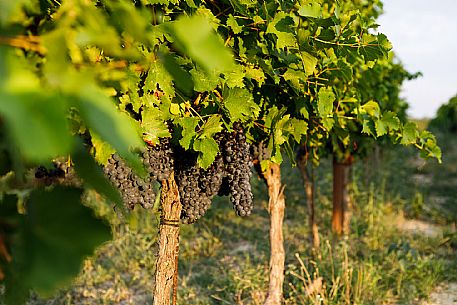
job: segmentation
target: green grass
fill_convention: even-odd
[[[351,235],[341,241],[334,240],[329,232],[331,209],[331,162],[324,162],[317,172],[318,181],[317,216],[322,241],[320,250],[314,252],[309,248],[306,205],[298,171],[284,166],[283,173],[287,204],[285,222],[286,271],[285,304],[409,304],[426,297],[440,281],[457,281],[457,236],[452,227],[457,218],[456,198],[457,174],[457,140],[442,138],[445,165],[438,165],[433,161],[422,166],[413,150],[401,148],[385,150],[380,167],[368,169],[361,161],[354,169],[352,190],[355,204]],[[254,214],[248,218],[240,218],[235,215],[227,198],[218,198],[204,219],[193,225],[182,225],[179,269],[180,279],[178,304],[262,304],[268,284],[268,261],[269,253],[267,201],[266,190],[261,181],[253,178],[256,203]],[[138,210],[127,220],[122,220],[109,208],[92,195],[88,201],[101,215],[110,219],[113,224],[115,239],[101,247],[94,256],[85,262],[81,273],[73,286],[46,300],[32,296],[28,305],[73,304],[150,304],[156,255],[157,215]],[[414,217],[444,225],[445,236],[430,237],[408,234],[399,230],[395,224],[403,212],[409,217]],[[419,179],[411,179],[415,175],[424,176]]]

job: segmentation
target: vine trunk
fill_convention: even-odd
[[[283,232],[283,224],[285,208],[285,204],[284,187],[281,183],[281,174],[279,164],[271,164],[269,169],[262,173],[268,187],[269,199],[270,229],[270,247],[269,280],[269,287],[266,299],[263,305],[281,305],[283,298],[283,292],[285,256]]]
[[[156,266],[155,283],[153,299],[153,305],[176,305],[177,287],[178,258],[179,252],[180,215],[182,207],[180,201],[179,191],[173,173],[170,178],[162,182],[161,203],[161,218],[159,230],[159,242],[158,240],[159,251]]]

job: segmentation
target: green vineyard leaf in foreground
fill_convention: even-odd
[[[20,304],[22,300],[29,295],[30,288],[42,295],[49,295],[56,289],[70,283],[72,279],[79,272],[82,260],[86,256],[91,255],[96,247],[111,238],[109,227],[94,217],[91,210],[81,204],[82,189],[74,188],[56,187],[51,190],[35,189],[26,204],[26,214],[17,216],[14,225],[15,231],[11,238],[12,260],[6,269],[7,304]],[[2,213],[4,209],[11,208],[11,204],[5,204],[1,201],[0,206]]]

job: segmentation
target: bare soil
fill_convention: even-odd
[[[435,290],[430,296],[430,297],[429,301],[425,301],[420,304],[423,305],[456,305],[457,303],[457,283],[448,283],[450,284],[445,284],[438,286]]]

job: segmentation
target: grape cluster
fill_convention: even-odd
[[[224,158],[230,199],[238,216],[246,216],[250,215],[253,207],[253,197],[250,182],[250,178],[252,174],[251,169],[253,165],[251,157],[250,148],[242,129],[238,124],[235,124],[233,132],[226,135],[225,139],[222,143],[222,150]]]
[[[252,159],[256,162],[263,160],[267,160],[270,159],[271,155],[271,153],[266,146],[264,142],[259,142],[261,143],[251,145],[250,150]]]
[[[65,176],[65,171],[61,168],[55,163],[53,163],[53,168],[49,169],[44,166],[39,166],[35,171],[35,178],[39,179],[48,178],[64,178]]]
[[[149,177],[145,179],[143,179],[134,173],[120,157],[116,153],[110,157],[107,164],[104,168],[104,172],[114,185],[114,186],[118,188],[122,196],[123,202],[128,208],[133,209],[136,204],[140,204],[143,208],[151,208],[155,201],[156,195]]]
[[[174,164],[173,151],[169,139],[165,138],[158,144],[154,146],[149,146],[142,154],[143,161],[150,176],[154,181],[161,181],[165,179],[168,179],[174,168]]]
[[[211,203],[211,199],[201,190],[199,180],[201,170],[198,166],[196,160],[196,155],[182,152],[182,158],[177,160],[176,169],[176,178],[180,195],[182,206],[181,219],[183,223],[193,223],[205,214]]]
[[[177,164],[176,170],[177,176],[176,176],[181,199],[182,207],[181,219],[183,223],[193,223],[204,215],[211,205],[212,199],[218,192],[222,182],[224,172],[223,168],[224,166],[222,157],[218,155],[213,163],[209,168],[205,170],[198,167],[196,156],[192,154],[183,152],[183,158],[180,158]]]
[[[267,160],[271,158],[271,151],[269,150],[264,142],[261,142],[256,144],[252,144],[250,148],[251,156],[251,157],[253,161],[253,165],[256,171],[259,175],[260,177],[264,178],[262,173],[261,164],[260,164],[262,160]]]
[[[153,146],[148,146],[141,154],[141,158],[146,168],[148,175],[146,178],[142,178],[137,175],[121,160],[119,156],[115,154],[109,159],[107,164],[104,169],[105,173],[114,184],[120,190],[125,204],[128,208],[133,209],[136,204],[140,204],[143,208],[148,209],[153,207],[156,197],[153,186],[156,181],[161,181],[168,178],[174,169],[174,160],[172,147],[168,139],[163,139],[161,142]]]
[[[48,168],[42,165],[36,168],[34,173],[35,177],[41,181],[48,186],[55,183],[62,183],[66,179],[68,174],[70,170],[65,162],[53,161],[52,163],[52,167]]]
[[[206,170],[201,169],[197,166],[195,157],[189,159],[184,158],[180,160],[181,165],[177,166],[176,170],[178,174],[177,177],[183,208],[181,218],[184,223],[190,223],[194,222],[204,215],[211,204],[211,200],[216,194],[220,196],[228,195],[236,211],[239,216],[249,216],[253,207],[253,199],[250,182],[252,163],[250,147],[246,140],[243,130],[239,124],[234,124],[234,132],[222,132],[215,137],[221,151],[217,156],[213,164]]]
[[[225,173],[223,157],[219,153],[215,159],[213,163],[209,168],[205,170],[201,170],[200,177],[199,176],[200,186],[201,190],[209,197],[213,197],[218,194],[222,184]]]
[[[239,124],[234,124],[234,132],[222,132],[216,135],[215,139],[219,146],[220,152],[211,166],[205,170],[198,166],[196,153],[184,150],[177,146],[173,146],[168,139],[163,139],[159,144],[152,146],[141,152],[141,157],[149,175],[145,180],[137,176],[117,155],[113,155],[104,169],[106,174],[120,191],[127,206],[132,209],[137,203],[146,208],[152,207],[156,197],[152,186],[156,181],[160,182],[169,178],[174,170],[182,205],[181,222],[186,223],[193,223],[202,217],[210,207],[214,195],[228,195],[238,215],[243,216],[249,215],[253,207],[253,199],[250,182],[252,164],[249,144],[247,143],[243,130]]]

